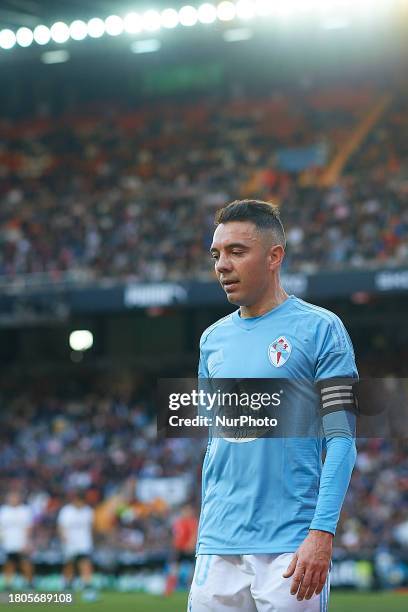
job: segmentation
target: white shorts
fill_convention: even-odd
[[[290,595],[290,587],[293,577],[287,578],[282,577],[293,557],[293,553],[278,554],[230,555],[221,556],[215,555],[198,555],[195,570],[188,601],[188,612],[315,612],[327,612],[329,595],[329,574],[325,585],[320,595],[315,595],[309,600],[298,601],[295,595]]]

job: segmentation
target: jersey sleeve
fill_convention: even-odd
[[[318,351],[316,357],[315,380],[321,394],[321,408],[323,431],[326,449],[326,456],[321,475],[318,499],[313,520],[309,528],[326,531],[335,534],[337,524],[356,458],[355,433],[355,411],[356,407],[353,386],[358,380],[358,375],[352,343],[344,325],[338,317],[331,315],[329,324],[325,325],[318,336]]]
[[[358,374],[352,342],[343,323],[337,316],[333,314],[331,319],[319,328],[317,335],[317,345],[315,367],[315,382],[318,382],[334,378],[345,378],[358,379]]]
[[[205,379],[209,378],[208,367],[206,358],[203,346],[204,342],[203,337],[204,339],[204,334],[201,338],[200,343],[200,352],[198,370],[198,378],[201,378]]]
[[[354,438],[350,436],[343,435],[331,437],[327,441],[327,452],[321,475],[318,499],[313,519],[309,529],[326,531],[330,533],[335,534],[342,506],[350,481],[352,472],[356,458],[356,448]]]
[[[317,337],[317,349],[315,367],[315,382],[321,396],[321,416],[341,410],[357,413],[357,401],[354,386],[358,381],[358,376],[353,347],[349,336],[341,320],[335,315],[331,313],[330,321],[325,320],[325,324],[320,327]]]

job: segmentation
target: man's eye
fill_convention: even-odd
[[[217,260],[219,256],[217,255],[219,254],[212,253],[211,256],[214,260]]]
[[[236,250],[232,251],[232,254],[235,255],[241,255],[245,252],[241,251],[234,251]]]

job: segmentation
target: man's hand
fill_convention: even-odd
[[[304,599],[309,600],[314,594],[318,595],[323,589],[327,576],[332,554],[332,549],[333,535],[327,532],[316,530],[310,530],[309,534],[294,555],[283,577],[287,578],[293,575],[290,592],[293,596],[297,594],[297,599],[300,601]]]

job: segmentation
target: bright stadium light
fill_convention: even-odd
[[[337,4],[341,4],[344,0],[336,0],[332,1],[328,0],[281,0],[273,5],[272,11],[275,15],[284,19],[294,16],[304,16],[305,13],[313,13],[318,14],[322,11],[333,8],[333,5]]]
[[[0,31],[0,48],[7,50],[13,48],[16,43],[16,36],[12,30],[8,29],[5,29]]]
[[[143,15],[143,29],[150,31],[155,31],[160,29],[161,25],[161,17],[158,11],[154,10],[147,10]]]
[[[282,1],[284,2],[279,2],[274,5],[274,17],[276,17],[285,20],[289,18],[292,14],[294,9],[293,10],[293,6],[290,2],[286,2]]]
[[[206,24],[210,24],[217,20],[217,10],[215,6],[209,3],[203,3],[198,9],[198,19],[200,23]]]
[[[41,61],[46,64],[56,64],[68,62],[70,58],[70,55],[68,51],[64,50],[56,50],[54,51],[44,52],[41,57]]]
[[[124,21],[124,28],[127,33],[132,34],[139,33],[142,29],[142,21],[141,16],[136,13],[132,12],[125,16]]]
[[[289,0],[281,3],[287,6],[290,11],[297,14],[301,12],[308,12],[319,11],[321,7],[332,4],[330,1],[322,2],[319,0]]]
[[[179,12],[179,16],[180,24],[186,27],[190,27],[196,25],[198,18],[197,13],[197,9],[192,6],[187,5],[181,8]]]
[[[255,6],[256,14],[261,17],[263,17],[268,16],[272,14],[274,9],[273,7],[273,3],[269,0],[257,0]]]
[[[22,47],[27,47],[31,45],[33,41],[34,37],[32,30],[26,27],[23,27],[19,28],[16,34],[16,40],[18,45]]]
[[[71,333],[69,337],[69,344],[71,349],[75,351],[85,351],[91,348],[93,344],[93,334],[88,330],[76,330]]]
[[[146,39],[144,40],[136,41],[131,44],[131,49],[133,53],[150,53],[158,51],[161,47],[161,41],[157,39]]]
[[[89,36],[93,38],[98,38],[102,37],[105,32],[105,24],[103,20],[99,18],[92,18],[92,19],[88,21],[87,27]]]
[[[105,28],[108,35],[114,36],[118,36],[123,32],[124,28],[124,24],[122,18],[116,15],[110,15],[105,21]]]
[[[174,9],[168,8],[170,9],[166,9],[161,12],[161,25],[165,28],[171,29],[176,27],[179,23],[179,19],[178,12]]]
[[[74,40],[79,41],[85,39],[88,33],[88,30],[87,25],[84,21],[80,20],[74,20],[69,27],[70,33],[70,37]]]
[[[38,25],[34,30],[33,34],[35,42],[40,45],[44,45],[48,43],[49,42],[51,38],[51,34],[50,30],[47,26],[43,25]]]
[[[57,22],[52,25],[51,30],[51,37],[53,41],[60,44],[65,42],[70,38],[70,33],[68,25],[63,22]]]
[[[230,21],[234,19],[236,12],[235,5],[231,2],[227,0],[222,1],[217,7],[217,11],[218,19],[222,21]]]
[[[255,6],[251,0],[239,0],[236,6],[236,13],[239,18],[243,20],[247,20],[252,19],[255,15]]]

